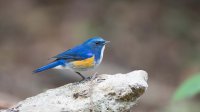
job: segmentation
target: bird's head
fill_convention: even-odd
[[[102,48],[108,43],[110,42],[108,41],[107,41],[100,37],[96,36],[96,37],[91,38],[85,41],[83,44],[91,48],[97,49],[101,49]]]

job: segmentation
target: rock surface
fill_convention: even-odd
[[[99,75],[95,78],[86,80],[80,82],[72,83],[53,89],[48,90],[45,92],[33,97],[28,98],[25,100],[20,102],[11,108],[2,111],[4,112],[92,112],[90,111],[99,112],[124,112],[128,111],[134,105],[135,105],[139,97],[144,93],[148,86],[147,82],[148,76],[146,72],[142,70],[137,70],[126,74],[119,74],[111,75],[105,74]]]

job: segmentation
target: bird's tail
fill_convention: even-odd
[[[65,60],[57,60],[53,62],[52,62],[37,69],[33,71],[33,73],[37,73],[40,72],[53,68],[57,66],[62,65],[64,66],[65,64]]]

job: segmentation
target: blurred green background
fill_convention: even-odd
[[[37,74],[32,74],[32,70],[40,66],[50,62],[49,58],[76,45],[93,36],[100,36],[112,42],[106,48],[103,62],[97,71],[100,73],[126,73],[138,69],[146,70],[149,74],[149,87],[145,94],[133,109],[136,112],[159,112],[163,111],[170,112],[198,112],[200,103],[200,98],[198,93],[194,95],[188,100],[180,101],[180,103],[172,103],[172,96],[177,89],[183,82],[194,74],[200,72],[200,0],[107,0],[14,0],[1,0],[0,3],[0,90],[0,107],[3,108],[14,104],[19,101],[42,92],[48,89],[58,87],[70,82],[78,81],[82,79],[73,73],[66,71],[51,70]],[[195,84],[194,86],[200,87],[200,84]],[[185,91],[191,91],[186,89]]]

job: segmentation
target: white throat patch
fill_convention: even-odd
[[[101,50],[100,58],[98,63],[100,64],[103,58],[105,48],[105,44]]]

